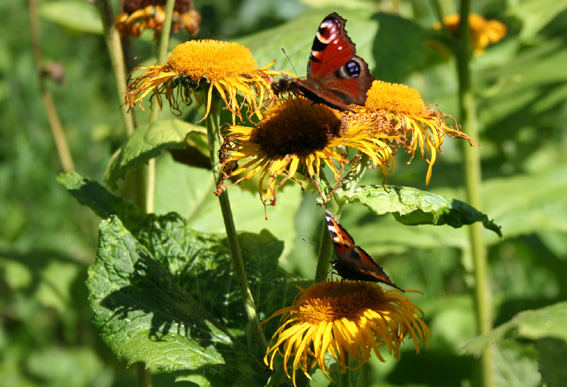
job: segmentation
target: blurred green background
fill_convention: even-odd
[[[101,341],[92,323],[85,285],[86,269],[95,258],[98,218],[71,198],[54,179],[61,169],[41,98],[31,48],[30,22],[27,1],[3,0],[0,7],[4,20],[0,35],[0,186],[2,201],[0,208],[0,379],[3,386],[116,386],[135,385],[135,373],[116,360]],[[567,299],[567,125],[567,33],[567,1],[552,0],[473,1],[473,11],[505,23],[509,31],[505,39],[473,59],[473,75],[481,132],[479,141],[483,167],[483,211],[504,228],[502,240],[486,231],[495,325],[505,322],[521,311],[545,306]],[[377,78],[416,87],[427,103],[437,103],[443,112],[457,116],[455,63],[431,26],[437,20],[428,1],[355,1],[346,9],[341,1],[216,0],[194,2],[203,17],[200,38],[238,40],[251,48],[260,66],[278,58],[275,68],[291,70],[290,61],[302,76],[318,21],[335,9],[348,20],[347,31]],[[388,216],[378,219],[361,208],[349,207],[341,221],[362,247],[374,256],[401,287],[422,290],[425,295],[411,298],[424,310],[433,334],[430,348],[416,356],[410,345],[400,361],[372,362],[362,373],[360,385],[415,385],[448,386],[467,385],[472,375],[473,360],[458,350],[475,335],[467,229],[427,226],[405,227]],[[94,6],[82,0],[53,1],[39,1],[43,60],[64,65],[64,83],[47,82],[64,126],[78,173],[101,182],[106,162],[125,138],[108,54]],[[301,278],[313,278],[316,247],[305,241],[319,241],[320,211],[312,196],[290,187],[292,198],[304,198],[296,213],[287,214],[296,227],[290,227],[281,266]],[[436,163],[431,184],[425,188],[425,162],[417,160],[407,167],[408,155],[398,156],[396,172],[390,176],[387,183],[414,186],[464,200],[459,142],[447,138],[442,158]],[[538,350],[548,342],[509,338],[498,342],[494,356],[498,386],[536,386],[542,383],[538,369],[547,367]],[[157,214],[174,210],[183,214],[191,186],[200,172],[173,164],[168,153],[158,160]],[[154,61],[153,31],[131,42],[129,61],[134,64]],[[154,385],[173,384],[174,376],[154,374]],[[445,14],[457,12],[454,1],[441,1]],[[382,177],[372,171],[366,182],[381,183]],[[237,225],[247,217],[245,211],[236,215]],[[178,43],[188,38],[179,32],[174,36]],[[267,209],[272,221],[278,210]],[[285,48],[291,60],[285,59],[280,49]],[[556,353],[566,353],[562,342]],[[207,229],[206,220],[195,226]],[[145,115],[138,113],[138,120],[144,123]],[[167,108],[161,116],[172,115]]]

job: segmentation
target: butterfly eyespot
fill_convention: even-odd
[[[355,78],[359,76],[360,74],[361,69],[359,65],[356,61],[352,60],[345,65],[347,71],[350,76]]]

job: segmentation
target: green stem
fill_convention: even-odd
[[[315,282],[322,282],[326,280],[329,270],[329,263],[332,252],[333,247],[331,239],[327,228],[325,218],[322,219],[323,225],[321,235],[317,260],[317,264],[315,276]],[[338,217],[339,213],[335,211],[334,216]]]
[[[338,381],[337,385],[341,387],[350,387],[351,383],[351,370],[348,368],[350,360],[350,356],[349,356],[347,351],[346,350],[342,352],[345,353],[345,358],[344,360],[347,367],[345,374],[339,371],[338,374]]]
[[[472,50],[470,46],[470,33],[468,21],[470,10],[470,0],[461,0],[460,21],[457,33],[457,45],[456,50],[457,68],[459,83],[459,96],[460,118],[465,132],[473,139],[478,139],[478,127],[475,100],[472,88],[470,62]],[[475,285],[474,294],[478,334],[487,334],[492,328],[492,307],[489,289],[486,247],[483,237],[482,225],[477,222],[470,226],[469,238],[473,262]],[[481,193],[482,180],[480,155],[477,148],[471,147],[464,143],[464,170],[467,200],[469,204],[478,209],[482,210]],[[485,387],[494,386],[494,378],[492,370],[492,359],[489,347],[482,354],[479,360],[479,376],[478,384]]]
[[[158,59],[158,64],[162,64],[165,62],[168,49],[170,35],[172,23],[173,13],[175,2],[175,0],[167,0],[165,11],[166,11],[166,15],[165,19],[160,36],[159,44]]]
[[[322,223],[321,234],[317,259],[317,263],[314,282],[321,282],[326,281],[329,270],[329,265],[333,250],[333,246],[327,227],[326,221],[323,214]],[[340,217],[344,203],[341,199],[339,193],[340,189],[331,195],[330,199],[324,206],[330,211],[337,220],[341,218]],[[330,184],[326,180],[325,176],[323,174],[321,178],[325,183],[325,188],[329,188]]]
[[[151,387],[152,385],[152,381],[150,373],[147,371],[145,367],[145,363],[141,362],[139,362],[135,364],[136,369],[137,383],[137,387]]]
[[[254,333],[263,347],[266,348],[267,342],[259,325],[259,321],[252,293],[250,289],[243,261],[242,254],[234,222],[229,199],[228,193],[225,189],[219,196],[219,200],[232,259],[235,272],[239,284],[245,307],[246,312]],[[220,113],[220,98],[213,93],[213,96],[209,114],[206,119],[211,163],[216,187],[220,181],[219,160],[218,152],[220,145],[218,136],[220,125],[219,121]]]
[[[166,14],[159,40],[159,45],[157,59],[157,64],[161,65],[165,63],[168,49],[175,0],[168,0],[165,9]],[[156,166],[155,158],[148,161],[147,171],[145,209],[148,214],[154,212],[155,196]],[[160,111],[157,99],[153,99],[152,104],[152,109],[149,121],[150,124],[156,121]]]
[[[338,371],[337,385],[341,387],[349,387],[350,385],[350,379],[349,375],[350,371],[348,369],[345,373],[339,372]]]

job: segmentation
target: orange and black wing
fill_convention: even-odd
[[[350,235],[345,228],[340,225],[328,210],[325,210],[325,216],[329,233],[333,242],[337,258],[332,264],[334,268],[342,278],[354,280],[361,280],[375,282],[381,282],[403,291],[404,290],[397,286],[377,263],[373,260],[371,256],[360,247],[355,245],[354,239]]]

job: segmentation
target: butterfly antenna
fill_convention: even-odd
[[[319,246],[315,243],[311,241],[304,237],[301,237],[301,240],[315,247],[317,247]]]
[[[286,48],[282,48],[282,51],[285,56],[290,64],[292,68],[294,73],[297,74],[297,71],[293,63],[287,53],[285,49]]]

